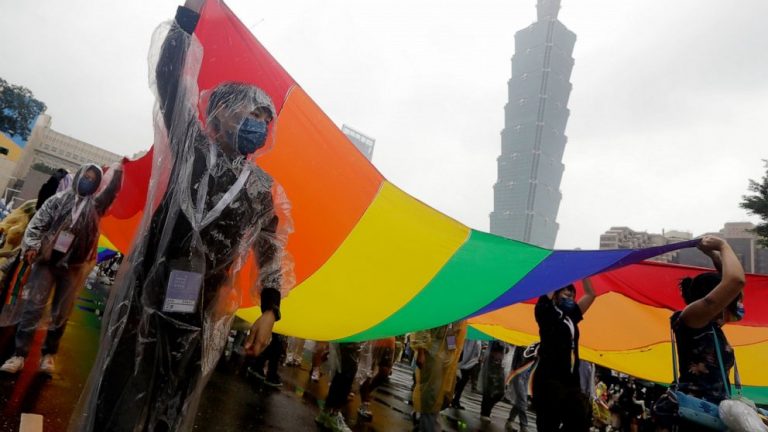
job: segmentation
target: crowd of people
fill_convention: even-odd
[[[271,389],[282,388],[281,368],[302,368],[306,370],[308,379],[317,384],[325,373],[329,373],[327,393],[315,395],[323,400],[316,422],[324,429],[332,431],[348,431],[352,427],[344,414],[359,396],[356,422],[371,421],[374,415],[371,405],[375,389],[387,384],[396,364],[403,370],[411,370],[413,382],[409,401],[412,405],[414,428],[421,431],[440,430],[439,416],[452,410],[463,415],[476,415],[481,423],[491,423],[491,415],[500,400],[511,406],[508,412],[504,412],[506,430],[524,432],[533,429],[531,421],[536,423],[536,430],[632,431],[639,432],[656,430],[652,409],[655,403],[666,391],[666,386],[641,380],[586,362],[580,362],[578,369],[579,383],[576,391],[567,395],[581,402],[583,423],[575,428],[565,429],[563,419],[555,427],[548,423],[559,408],[536,406],[528,388],[539,372],[541,344],[537,342],[529,346],[517,346],[496,340],[466,340],[452,352],[445,332],[450,331],[446,326],[433,330],[360,343],[331,343],[286,337],[274,334],[269,348],[259,357],[244,361],[245,375]],[[245,339],[243,332],[233,332],[227,352],[244,354],[243,343]],[[462,398],[473,392],[480,402],[477,412],[470,413]],[[573,404],[573,400],[565,399],[563,407]],[[531,420],[531,413],[544,414]]]

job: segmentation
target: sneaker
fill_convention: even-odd
[[[508,432],[517,432],[517,429],[514,428],[514,425],[513,421],[508,420],[505,424],[505,430]]]
[[[490,416],[481,416],[480,418],[481,422],[486,423],[490,423],[491,421],[491,420]]]
[[[25,358],[20,356],[14,356],[9,359],[0,367],[0,371],[13,374],[18,372],[23,369],[24,365]]]
[[[370,411],[369,407],[369,403],[366,402],[361,404],[358,410],[358,417],[366,421],[371,421],[373,417],[373,413]]]
[[[334,432],[353,432],[347,425],[341,412],[337,412],[336,414],[330,417],[330,423],[327,427]]]
[[[54,356],[50,354],[47,354],[42,356],[39,366],[39,371],[48,374],[53,374],[55,371],[55,365]]]
[[[265,376],[262,371],[259,371],[248,366],[247,371],[248,374],[253,376],[259,380],[265,380]]]
[[[311,381],[315,382],[319,382],[320,378],[320,372],[319,368],[316,368],[316,367],[312,369],[311,376]]]
[[[283,366],[291,366],[293,362],[293,357],[291,353],[287,354],[285,360],[283,364]]]
[[[265,384],[270,387],[275,388],[279,388],[283,386],[283,384],[279,377],[269,377],[265,379]]]

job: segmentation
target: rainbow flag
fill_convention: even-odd
[[[118,249],[108,238],[103,235],[102,234],[99,238],[97,246],[97,264],[110,259],[117,255]]]
[[[682,308],[676,281],[701,269],[645,263],[645,259],[683,247],[692,247],[693,241],[642,250],[577,251],[552,251],[474,230],[420,202],[384,178],[348,140],[322,110],[260,44],[222,1],[207,1],[194,34],[204,49],[198,80],[199,91],[206,91],[227,80],[254,83],[269,94],[278,110],[272,131],[274,142],[272,150],[255,161],[283,187],[290,202],[294,228],[287,247],[295,263],[296,285],[282,303],[283,318],[275,328],[282,334],[317,340],[370,340],[433,327],[468,318],[475,331],[523,346],[538,339],[531,298],[593,275],[599,297],[582,324],[581,354],[585,359],[652,381],[670,382],[672,377],[668,322],[671,311]],[[768,401],[768,371],[759,364],[768,354],[768,297],[759,294],[768,288],[768,277],[751,275],[746,292],[747,319],[725,330],[737,354],[742,379],[757,401]],[[110,214],[102,220],[102,230],[118,251],[127,251],[143,214],[153,155],[152,150],[144,158],[124,163],[124,188]],[[240,279],[244,299],[238,316],[251,321],[259,315],[259,308],[247,295],[256,272],[252,266],[245,268]]]

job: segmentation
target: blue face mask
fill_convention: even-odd
[[[77,189],[78,194],[82,196],[88,196],[92,194],[96,191],[98,185],[97,185],[96,181],[89,179],[85,177],[81,177],[78,182]]]
[[[267,123],[263,120],[259,120],[248,116],[243,120],[238,129],[237,142],[237,148],[238,152],[245,156],[249,155],[253,153],[264,146],[268,132]]]
[[[578,306],[574,300],[570,298],[561,298],[558,303],[558,307],[567,315],[568,315],[575,310]]]

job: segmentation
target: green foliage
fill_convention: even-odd
[[[49,165],[39,162],[32,164],[31,168],[38,171],[51,175],[55,174],[56,170],[55,168],[49,166]]]
[[[12,85],[0,77],[0,130],[10,136],[19,135],[24,141],[28,139],[34,121],[40,113],[45,111],[47,107],[44,103],[36,99],[30,90],[22,86]]]
[[[758,224],[754,231],[760,238],[760,244],[768,248],[768,160],[764,160],[767,169],[766,174],[760,182],[751,179],[748,190],[754,194],[750,195],[744,195],[740,206],[748,211],[748,213],[759,216],[762,220],[762,223]]]

